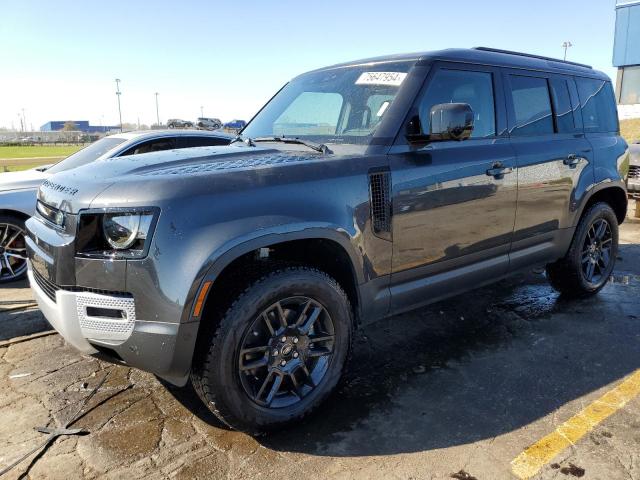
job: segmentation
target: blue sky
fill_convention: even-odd
[[[195,119],[203,106],[205,116],[215,116],[225,120],[251,117],[280,86],[297,74],[313,68],[369,56],[455,47],[487,46],[561,57],[563,41],[570,40],[574,45],[568,53],[571,60],[592,64],[612,76],[616,74],[611,65],[615,17],[614,0],[539,0],[535,1],[497,0],[444,2],[426,1],[289,1],[252,0],[237,2],[143,0],[88,2],[25,0],[0,0],[0,128],[19,124],[18,114],[24,107],[27,124],[38,128],[48,120],[86,119],[96,124],[118,124],[114,78],[121,78],[123,121],[149,124],[156,120],[154,92],[159,92],[160,120],[171,117]]]

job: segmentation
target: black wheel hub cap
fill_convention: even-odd
[[[257,316],[245,333],[241,342],[237,362],[240,382],[245,392],[251,400],[263,407],[272,408],[282,408],[296,404],[315,390],[325,376],[333,356],[334,338],[334,325],[327,311],[319,302],[305,296],[297,296],[281,300],[268,307]]]
[[[593,222],[588,231],[582,248],[581,255],[582,273],[587,281],[594,284],[598,284],[606,280],[613,260],[612,255],[613,237],[610,225],[607,220],[600,218]]]

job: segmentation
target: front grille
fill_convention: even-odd
[[[60,286],[43,277],[35,268],[32,272],[35,280],[38,285],[52,301],[56,302],[56,292],[60,290],[77,293],[92,293],[100,295],[104,295],[113,297],[132,298],[130,294],[122,292],[98,289],[88,287],[72,286]]]
[[[59,287],[42,276],[37,270],[33,269],[32,271],[34,279],[38,285],[44,292],[52,301],[56,302],[56,292],[61,289]]]
[[[629,168],[629,178],[635,178],[640,179],[640,165],[631,165]]]

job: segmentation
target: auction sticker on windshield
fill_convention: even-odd
[[[355,83],[357,85],[379,85],[400,86],[407,74],[402,72],[363,72],[358,78]]]

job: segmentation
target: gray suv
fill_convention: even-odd
[[[588,66],[541,57],[482,48],[381,57],[319,69],[294,78],[266,104],[230,146],[144,154],[83,167],[51,177],[38,190],[38,214],[27,222],[31,284],[40,307],[51,324],[78,350],[155,373],[173,384],[184,385],[190,380],[206,406],[226,424],[251,433],[274,429],[299,420],[320,404],[336,386],[347,363],[355,329],[375,320],[419,307],[542,264],[552,285],[566,296],[585,297],[604,287],[613,269],[618,247],[618,225],[626,218],[628,147],[620,135],[610,78]]]

